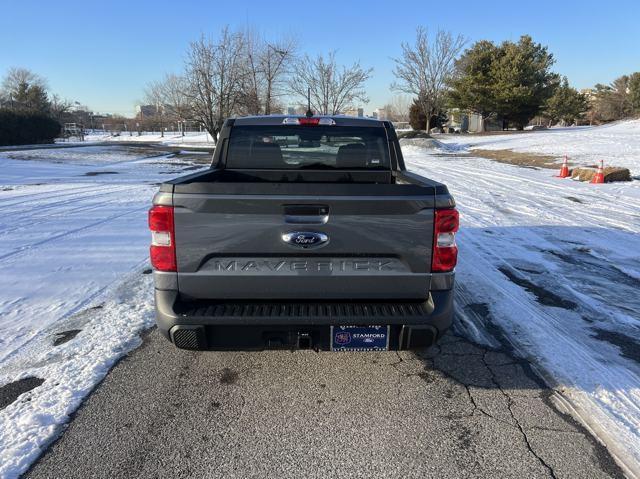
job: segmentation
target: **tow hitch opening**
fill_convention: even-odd
[[[312,341],[312,337],[310,333],[306,332],[299,332],[297,336],[297,343],[296,345],[297,349],[311,349],[313,345]]]

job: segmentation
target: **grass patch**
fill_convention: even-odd
[[[504,163],[525,167],[534,167],[550,169],[559,169],[560,166],[557,162],[557,157],[531,153],[516,152],[508,149],[497,150],[474,149],[470,151],[471,155],[485,158]]]
[[[516,152],[508,149],[498,150],[473,149],[469,151],[471,155],[522,167],[535,168],[541,168],[559,170],[561,165],[558,161],[558,157],[546,155],[531,153]],[[604,167],[604,179],[605,183],[632,180],[630,171],[626,168],[611,166]],[[580,181],[591,181],[596,171],[596,165],[588,167],[578,167],[570,168],[571,177]]]

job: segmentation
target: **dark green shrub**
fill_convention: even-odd
[[[52,143],[61,130],[61,126],[58,121],[43,113],[27,112],[16,112],[5,109],[0,109],[0,146],[48,143]]]
[[[413,130],[426,130],[426,116],[418,102],[414,101],[410,107],[409,113],[410,117],[409,122]]]
[[[409,109],[409,122],[413,130],[426,130],[426,116],[417,100],[414,100]],[[430,124],[430,128],[437,128],[442,129],[448,120],[447,116],[444,111],[440,111],[436,110],[436,113],[431,115]]]

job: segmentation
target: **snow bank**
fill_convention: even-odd
[[[403,138],[399,140],[399,141],[402,146],[413,146],[422,148],[427,149],[431,149],[447,151],[453,151],[454,149],[452,146],[435,139],[431,138]]]

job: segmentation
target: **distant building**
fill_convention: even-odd
[[[135,105],[136,116],[140,118],[151,117],[156,116],[162,109],[161,105],[159,108],[157,105]]]
[[[296,111],[295,107],[293,107],[289,106],[287,109],[287,115],[294,116],[292,115],[296,115]]]
[[[388,114],[385,108],[379,108],[374,112],[375,114],[375,118],[377,118],[379,120],[387,120],[388,118]]]
[[[360,107],[358,108],[354,108],[344,111],[343,115],[358,117],[364,117],[364,109]]]
[[[481,115],[473,112],[464,111],[457,108],[453,108],[446,111],[448,119],[444,126],[445,132],[452,131],[475,133],[483,131],[482,125],[483,123]],[[495,131],[502,130],[502,122],[495,119],[484,119],[484,131]]]

